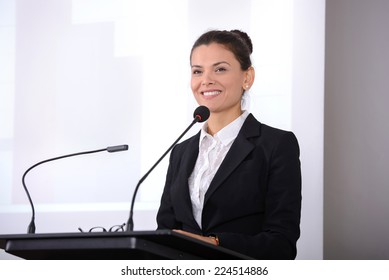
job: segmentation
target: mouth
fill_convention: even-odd
[[[203,96],[207,97],[214,96],[221,94],[221,91],[217,90],[212,90],[214,91],[206,91],[202,92]]]

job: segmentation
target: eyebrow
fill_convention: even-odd
[[[212,65],[213,67],[217,66],[221,64],[225,64],[230,65],[228,62],[224,61],[219,61],[221,62],[217,62]],[[192,65],[191,68],[203,68],[202,66],[198,65]]]

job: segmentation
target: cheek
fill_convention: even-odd
[[[195,85],[195,79],[192,77],[190,81],[190,85],[192,90],[194,89]]]
[[[236,80],[229,80],[228,83],[225,84],[226,88],[230,93],[231,94],[236,95],[240,95],[242,92],[242,88],[240,84],[240,81]]]
[[[190,83],[190,85],[193,92],[195,88],[195,82],[194,84],[193,78]]]
[[[198,80],[200,79],[192,78],[191,79],[190,83],[191,89],[194,92],[198,90],[201,85],[200,81]]]
[[[197,101],[198,101],[197,99],[198,95],[196,94],[198,91],[198,84],[195,79],[191,79],[190,86],[191,86],[191,90],[193,95],[196,100]]]
[[[232,85],[231,83],[231,86],[236,93],[240,95],[242,95],[243,91],[243,86],[242,88],[243,82],[241,79],[236,79]]]

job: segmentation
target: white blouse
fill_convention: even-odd
[[[201,229],[202,225],[202,212],[205,194],[209,187],[211,182],[240,130],[249,113],[245,111],[236,119],[213,136],[207,133],[207,122],[203,127],[201,131],[199,143],[199,154],[193,171],[188,180],[190,194],[192,205],[192,209],[194,217]]]

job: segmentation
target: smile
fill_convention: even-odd
[[[203,92],[203,95],[206,96],[213,96],[217,95],[221,93],[221,91],[210,91],[206,92]]]

